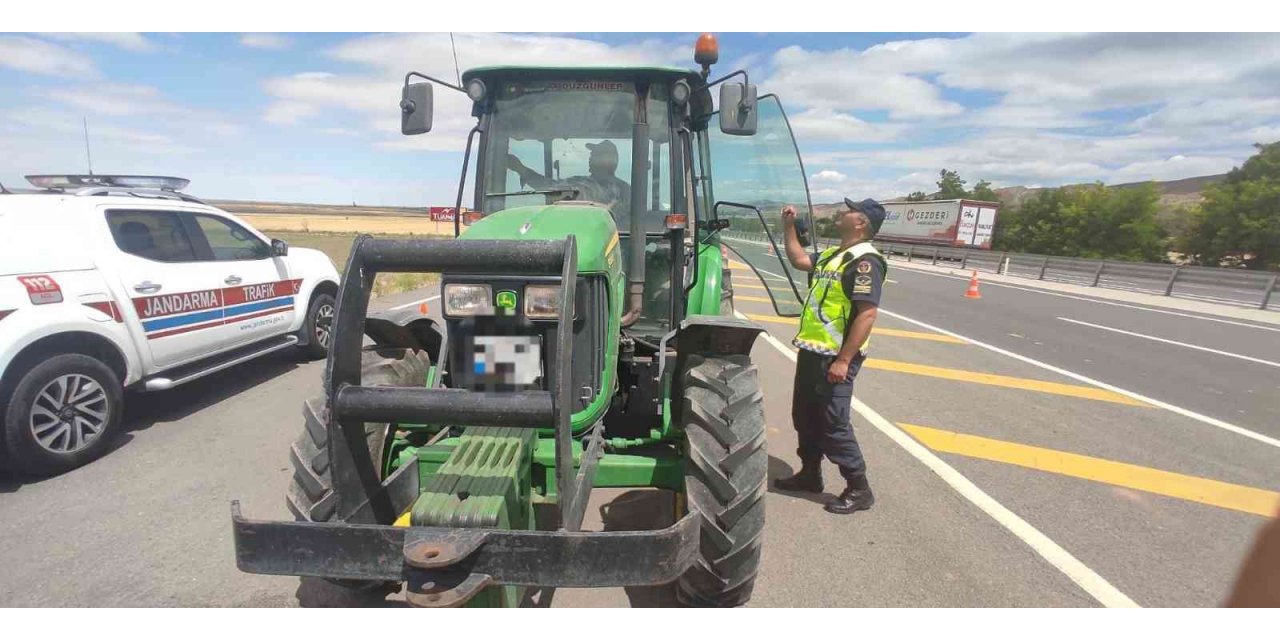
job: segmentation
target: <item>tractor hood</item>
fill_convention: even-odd
[[[619,265],[621,260],[617,229],[613,217],[605,207],[595,202],[568,201],[550,205],[520,207],[504,210],[487,216],[474,223],[460,236],[459,240],[559,240],[575,234],[578,252],[577,265],[580,273],[605,272]]]

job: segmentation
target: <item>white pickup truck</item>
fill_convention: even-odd
[[[28,176],[37,188],[16,192],[0,187],[0,392],[0,465],[33,474],[59,473],[84,464],[106,450],[120,422],[124,390],[161,391],[263,355],[293,347],[310,359],[327,355],[339,279],[333,263],[320,251],[290,248],[282,241],[269,239],[234,216],[179,192],[186,179],[142,176]]]

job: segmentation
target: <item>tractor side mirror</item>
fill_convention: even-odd
[[[402,98],[400,102],[401,116],[401,130],[403,135],[415,135],[430,132],[432,124],[433,102],[433,86],[429,83],[411,83],[404,86],[402,90]]]
[[[726,83],[721,85],[719,103],[720,120],[719,125],[722,132],[728,135],[743,136],[750,136],[755,134],[757,130],[758,111],[756,107],[757,90],[755,85],[742,83]]]

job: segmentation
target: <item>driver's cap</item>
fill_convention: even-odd
[[[590,150],[591,154],[597,156],[611,158],[617,161],[618,157],[618,150],[612,141],[605,140],[598,143],[585,143],[586,148]]]

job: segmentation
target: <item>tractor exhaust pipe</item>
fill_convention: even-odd
[[[649,148],[649,125],[647,119],[647,103],[648,85],[637,85],[635,113],[633,128],[630,191],[630,214],[629,218],[630,250],[628,269],[627,308],[621,319],[621,327],[629,327],[639,319],[643,302],[643,292],[645,269],[645,251],[646,241],[643,216],[648,210],[646,183]]]

